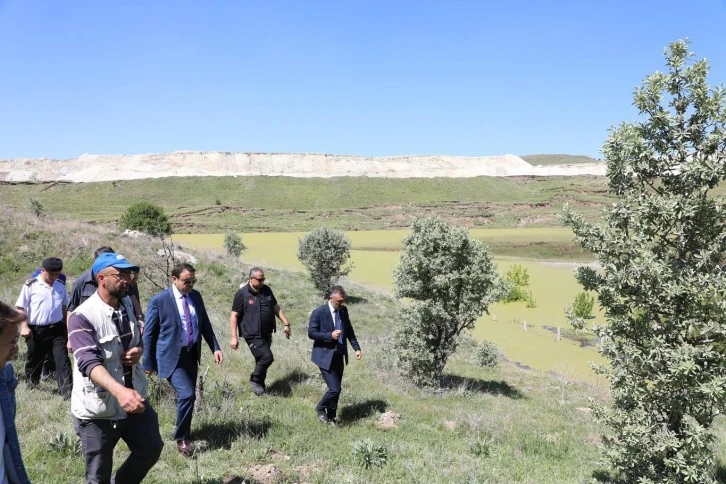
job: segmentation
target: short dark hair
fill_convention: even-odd
[[[259,272],[265,272],[259,267],[252,267],[249,272],[249,277],[250,279],[254,277],[253,276]]]
[[[0,334],[2,333],[7,325],[17,325],[26,319],[25,315],[14,308],[5,303],[0,300]]]
[[[175,265],[171,273],[172,277],[180,277],[180,276],[184,271],[195,272],[196,272],[196,269],[191,264],[187,263],[180,263],[176,265]]]
[[[109,246],[104,246],[97,248],[94,252],[94,260],[97,259],[100,254],[107,253],[115,253],[114,249]]]
[[[344,297],[348,296],[347,295],[344,288],[342,286],[338,285],[334,285],[330,288],[329,293],[329,297],[332,297],[332,295],[337,293]]]

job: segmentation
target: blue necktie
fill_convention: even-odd
[[[344,353],[344,347],[345,347],[343,335],[342,326],[339,309],[335,309],[335,329],[341,330],[340,336],[338,338],[337,348],[336,351],[340,353]]]

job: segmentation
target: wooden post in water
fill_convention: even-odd
[[[557,328],[556,342],[561,340],[561,329],[559,325]]]
[[[525,319],[523,322],[523,329],[526,331],[528,331],[527,323]]]

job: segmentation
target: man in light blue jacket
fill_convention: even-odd
[[[20,332],[20,324],[26,317],[0,300],[0,405],[2,412],[2,418],[0,418],[0,444],[2,448],[0,455],[0,483],[19,484],[29,484],[30,482],[23,464],[15,421],[16,402],[15,397],[15,389],[18,383],[12,365],[8,363],[18,351],[18,340]]]

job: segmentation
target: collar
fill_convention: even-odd
[[[333,312],[337,311],[337,309],[329,300],[328,303],[327,302],[330,311]]]
[[[175,285],[172,284],[171,288],[175,299],[181,299],[183,296],[183,294],[177,289]]]

